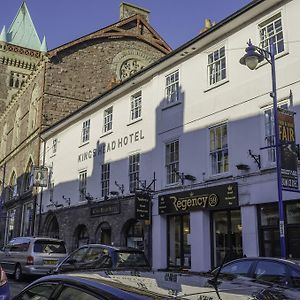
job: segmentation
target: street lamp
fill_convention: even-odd
[[[271,66],[272,76],[272,92],[271,96],[273,99],[273,112],[275,132],[275,145],[276,164],[277,180],[278,198],[279,220],[280,245],[281,255],[282,258],[286,258],[286,245],[285,238],[284,219],[284,215],[282,193],[282,186],[281,163],[281,152],[279,134],[279,129],[277,107],[276,75],[275,70],[275,44],[272,44],[269,51],[266,50],[253,45],[249,39],[248,46],[245,50],[246,54],[240,59],[240,63],[247,66],[249,69],[254,70],[258,64],[265,59],[269,62]]]

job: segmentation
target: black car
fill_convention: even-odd
[[[80,270],[102,269],[117,270],[146,270],[150,269],[149,263],[143,251],[134,248],[126,247],[119,247],[100,244],[88,244],[77,249],[64,259],[61,263],[57,265],[53,272],[54,274],[73,271]]]
[[[231,278],[218,278],[215,284],[207,284],[207,278],[199,275],[181,274],[161,272],[137,272],[133,274],[129,271],[102,271],[98,272],[81,272],[48,276],[38,279],[23,290],[20,294],[13,298],[13,300],[92,300],[100,299],[119,300],[181,299],[192,300],[281,300],[299,300],[300,296],[289,290],[255,282],[247,278],[239,279],[231,275]]]
[[[285,259],[266,257],[255,257],[251,258],[243,258],[234,260],[223,265],[220,272],[224,274],[231,274],[240,275],[254,279],[273,283],[284,287],[296,289],[300,291],[300,262]],[[212,273],[216,273],[218,269],[215,269]]]

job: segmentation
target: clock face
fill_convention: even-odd
[[[133,58],[132,58],[123,62],[120,68],[120,79],[122,80],[126,79],[134,74],[144,68],[146,64],[140,60]]]

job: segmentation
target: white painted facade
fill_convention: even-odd
[[[153,265],[154,269],[167,267],[167,217],[158,213],[158,195],[197,189],[234,182],[238,183],[238,194],[241,218],[243,253],[248,256],[260,256],[259,239],[258,210],[256,205],[264,203],[276,203],[277,199],[275,164],[268,161],[267,150],[261,150],[265,145],[265,128],[264,111],[272,105],[272,99],[269,94],[271,90],[271,72],[269,63],[262,63],[254,72],[239,63],[239,59],[243,56],[247,41],[251,38],[253,45],[260,45],[259,25],[280,13],[282,22],[285,50],[277,56],[276,65],[278,104],[287,103],[291,109],[295,111],[296,142],[299,142],[300,128],[299,110],[300,98],[300,33],[297,27],[300,4],[297,0],[291,1],[268,0],[260,1],[237,13],[215,28],[182,46],[160,63],[152,66],[77,112],[44,132],[42,136],[46,141],[45,166],[52,167],[53,197],[54,203],[66,206],[66,198],[70,198],[70,206],[80,206],[78,180],[80,170],[87,170],[87,192],[98,201],[102,201],[101,192],[101,164],[110,162],[110,190],[118,190],[114,182],[124,185],[124,195],[129,195],[128,158],[131,154],[140,153],[140,180],[151,183],[155,171],[156,181],[155,186],[156,192],[153,197],[152,230],[152,247]],[[190,212],[190,231],[189,240],[191,255],[191,271],[209,270],[212,266],[213,238],[211,230],[211,215],[209,211],[199,210]],[[213,175],[210,157],[210,128],[222,123],[227,123],[229,168],[227,172]],[[166,143],[179,139],[179,171],[197,177],[194,182],[185,181],[184,187],[180,183],[167,185],[165,153]],[[226,55],[226,78],[213,86],[208,85],[208,54],[224,46]],[[178,70],[179,76],[180,96],[175,105],[168,105],[165,92],[166,76]],[[130,121],[130,97],[140,91],[142,92],[142,108],[141,117],[134,122]],[[113,120],[112,130],[107,133],[103,132],[104,110],[113,106]],[[81,144],[82,123],[90,119],[90,138],[87,143]],[[53,209],[48,188],[43,193],[43,212]],[[298,193],[283,192],[284,201],[300,198]],[[248,151],[261,156],[261,170]],[[238,164],[249,165],[249,170],[245,171],[236,169]],[[57,139],[57,151],[53,154],[52,139]],[[107,149],[103,154],[103,144]]]

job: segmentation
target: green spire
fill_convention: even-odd
[[[8,43],[31,49],[37,50],[39,51],[41,47],[41,43],[31,18],[25,1],[23,1],[14,20],[13,21],[7,33],[7,41]]]
[[[4,26],[1,32],[0,37],[0,41],[5,42],[7,42],[6,31],[6,30],[5,26]]]

